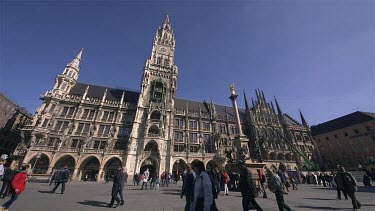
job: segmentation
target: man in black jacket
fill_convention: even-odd
[[[194,171],[192,171],[191,166],[191,164],[187,164],[187,172],[184,178],[182,189],[181,197],[182,199],[184,194],[186,198],[186,200],[185,211],[189,211],[190,210],[190,206],[192,202],[193,198],[193,191],[195,176]]]
[[[66,165],[58,174],[56,179],[57,183],[51,192],[52,193],[54,193],[60,184],[62,185],[61,192],[61,194],[63,194],[65,190],[65,183],[67,183],[69,179],[69,174],[70,174],[69,170]]]
[[[241,192],[242,197],[242,201],[243,211],[248,211],[249,209],[249,203],[258,211],[263,211],[262,209],[256,201],[255,199],[257,191],[256,188],[253,183],[252,175],[244,163],[240,163],[240,175],[239,184]]]
[[[112,195],[111,201],[108,205],[108,207],[117,207],[120,203],[120,200],[118,196],[117,196],[120,191],[124,188],[124,182],[125,176],[121,166],[119,166],[118,165],[117,170],[113,176],[113,183],[111,197]],[[114,201],[116,201],[116,205],[114,206]]]

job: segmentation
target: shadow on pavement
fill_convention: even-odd
[[[180,195],[180,193],[174,192],[164,192],[161,194],[175,195]]]
[[[343,208],[326,207],[321,207],[307,206],[297,206],[300,208],[306,208],[320,210],[343,210]],[[353,209],[348,209],[351,210]]]
[[[52,192],[50,191],[37,191],[40,193],[47,193],[52,194]]]
[[[375,186],[369,187],[359,186],[361,187],[356,188],[358,189],[357,192],[369,192],[374,193],[375,191]],[[335,190],[336,192],[336,188],[328,187],[314,187],[314,189],[323,190]]]
[[[83,205],[85,205],[99,207],[108,207],[107,205],[109,204],[105,202],[96,201],[92,201],[86,200],[83,202],[76,202]]]
[[[338,200],[336,199],[332,199],[318,198],[301,198],[304,199],[317,200]]]

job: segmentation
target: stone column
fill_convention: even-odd
[[[103,168],[100,168],[98,172],[97,178],[97,182],[100,182],[101,180],[101,175],[103,171]]]
[[[76,177],[80,175],[78,175],[79,169],[77,168],[75,168],[72,175],[72,180],[76,180],[78,181],[81,179]]]

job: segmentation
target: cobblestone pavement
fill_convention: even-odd
[[[28,183],[25,191],[9,210],[16,211],[38,211],[83,210],[109,210],[106,206],[110,199],[111,183],[106,184],[102,183],[86,182],[71,182],[67,184],[66,191],[62,196],[59,192],[54,194],[46,193],[53,188],[47,184]],[[125,205],[115,209],[120,210],[160,211],[184,210],[185,199],[181,199],[179,193],[181,186],[177,186],[163,187],[159,190],[140,190],[140,186],[127,185],[125,188]],[[351,200],[336,200],[336,190],[329,188],[325,188],[321,186],[309,185],[299,185],[300,190],[291,192],[285,196],[286,203],[294,210],[351,210]],[[233,211],[242,210],[240,193],[236,192],[231,192],[229,196],[219,196],[217,204],[220,211]],[[363,206],[360,210],[375,210],[375,187],[372,187],[371,192],[360,192],[356,194]],[[257,200],[263,209],[271,211],[277,210],[277,207],[274,195],[269,192],[269,198],[265,199],[258,197]],[[4,203],[5,199],[1,199],[0,203]]]

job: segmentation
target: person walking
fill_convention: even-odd
[[[49,186],[53,185],[51,184],[55,182],[56,183],[57,178],[59,171],[58,170],[54,170],[51,177],[49,185]]]
[[[123,176],[123,180],[121,188],[119,192],[120,200],[121,200],[120,205],[124,205],[124,196],[123,191],[124,187],[127,182],[128,176],[127,172],[127,168],[125,167],[122,168]]]
[[[267,198],[266,185],[266,177],[260,169],[257,169],[257,171],[259,178],[260,185],[262,189],[263,193],[263,198]]]
[[[339,165],[338,168],[337,180],[338,184],[343,191],[344,192],[351,198],[353,207],[353,211],[355,211],[359,209],[362,205],[361,204],[356,198],[355,192],[357,191],[357,184],[355,179],[351,174],[350,172],[345,171],[344,167]]]
[[[119,197],[116,195],[120,194],[124,186],[124,176],[123,169],[120,167],[122,166],[118,166],[116,171],[113,176],[113,183],[111,195],[111,200],[109,204],[108,203],[108,207],[111,207],[115,208],[119,206],[117,205],[123,205],[124,203],[123,199],[120,201]],[[116,200],[116,205],[114,205],[114,203]]]
[[[3,177],[5,168],[4,170],[4,164],[7,162],[3,159],[0,159],[0,181]]]
[[[66,166],[60,171],[59,172],[57,176],[56,182],[57,180],[57,182],[55,186],[51,192],[52,193],[54,193],[60,184],[62,185],[61,190],[61,194],[63,194],[65,190],[65,185],[68,181],[69,180],[69,176],[70,172],[69,171],[67,168],[67,166]]]
[[[261,211],[263,210],[256,201],[255,199],[257,192],[256,187],[254,187],[252,176],[250,172],[246,166],[242,161],[239,165],[240,171],[240,173],[239,184],[242,197],[242,203],[243,211],[247,211],[249,210],[249,206],[250,202],[251,204],[257,211]]]
[[[288,211],[291,211],[291,208],[285,203],[283,194],[284,194],[283,190],[283,186],[281,180],[278,175],[274,173],[271,169],[267,168],[267,174],[269,175],[268,186],[269,190],[275,193],[276,199],[278,205],[279,211],[284,211],[284,209]]]
[[[183,183],[181,195],[181,199],[182,199],[184,195],[186,199],[185,209],[183,210],[188,211],[189,211],[193,200],[193,190],[195,177],[195,173],[192,170],[191,164],[187,164],[186,170],[186,174],[185,174]]]
[[[348,198],[347,194],[339,187],[337,177],[338,173],[336,176],[335,174],[334,180],[336,184],[337,195],[337,199],[341,200],[341,193],[342,191],[345,198],[346,201]]]
[[[298,187],[296,179],[294,175],[290,175],[289,179],[290,177],[290,183],[292,186],[293,190],[298,190],[297,185]]]
[[[216,205],[214,199],[212,183],[210,177],[205,171],[204,163],[200,161],[196,161],[191,164],[196,175],[196,178],[194,184],[194,188],[192,205],[191,206],[190,211],[213,211],[217,210]]]
[[[277,172],[277,173],[280,179],[281,179],[283,190],[287,189],[286,190],[289,192],[288,185],[286,183],[286,177],[284,172],[280,170],[278,171]]]
[[[3,182],[2,187],[0,193],[0,198],[5,198],[8,194],[11,187],[11,182],[13,178],[16,173],[16,165],[17,165],[14,161],[13,163],[10,167],[6,169],[2,179]]]
[[[228,187],[229,177],[226,171],[224,170],[223,169],[221,176],[221,182],[223,183],[224,187],[224,195],[228,196]]]
[[[142,176],[142,186],[141,190],[143,190],[144,186],[146,191],[147,189],[147,185],[149,177],[149,172],[148,167],[144,172]]]
[[[12,195],[10,199],[0,207],[0,210],[4,211],[8,211],[9,207],[11,206],[13,202],[17,200],[20,194],[24,191],[26,183],[27,178],[27,174],[31,173],[29,172],[30,166],[28,165],[24,165],[26,166],[22,166],[20,171],[15,171],[17,172],[14,176],[12,180],[11,185],[10,191],[11,195]]]
[[[370,183],[371,179],[366,173],[365,173],[363,177],[363,183],[365,187],[371,187],[371,181]]]

